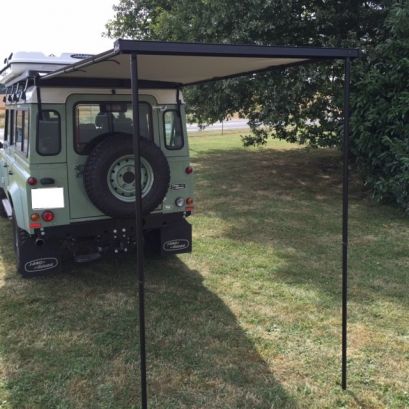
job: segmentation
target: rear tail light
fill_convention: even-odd
[[[186,205],[191,206],[193,205],[193,198],[189,197],[186,199]]]
[[[185,173],[187,174],[191,174],[193,172],[193,168],[190,166],[189,166],[185,168]]]
[[[42,227],[41,223],[30,223],[30,228],[33,229],[38,229]]]
[[[54,220],[55,216],[53,212],[49,210],[47,210],[42,213],[42,219],[47,222],[50,222]]]
[[[27,184],[31,186],[33,186],[37,184],[37,179],[34,177],[29,177],[27,180]]]

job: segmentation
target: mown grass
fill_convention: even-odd
[[[338,153],[324,150],[316,151],[276,142],[259,149],[243,149],[237,134],[221,136],[214,133],[193,135],[190,141],[196,178],[196,214],[191,219],[194,230],[194,254],[162,259],[147,258],[147,324],[150,408],[244,409],[321,408],[408,408],[408,275],[409,223],[406,216],[391,207],[375,205],[354,184],[351,196],[351,245],[349,391],[343,392],[339,385],[340,353],[340,230],[341,222],[340,163]],[[0,370],[0,409],[89,408],[133,409],[139,407],[138,325],[136,316],[137,294],[134,257],[85,265],[66,265],[64,274],[29,281],[20,279],[14,271],[10,224],[0,221]]]

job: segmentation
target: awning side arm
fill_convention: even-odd
[[[135,219],[136,227],[135,231],[136,239],[136,270],[138,282],[139,312],[139,328],[140,350],[141,395],[141,405],[142,409],[147,409],[146,351],[145,330],[145,281],[144,266],[143,243],[142,218],[142,199],[141,176],[140,143],[139,98],[138,67],[137,54],[133,53],[130,57],[131,80],[132,96],[133,120],[133,141],[134,161],[135,183]]]

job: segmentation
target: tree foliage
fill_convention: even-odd
[[[369,69],[365,72],[361,71],[361,77],[356,84],[352,107],[354,113],[352,117],[353,141],[353,150],[365,181],[377,199],[392,202],[409,211],[409,3],[404,4],[396,4],[392,9],[386,21],[388,35],[386,40],[378,44],[374,51],[368,59]]]
[[[121,0],[115,8],[116,16],[107,26],[107,34],[112,37],[185,41],[244,43],[275,45],[353,46],[368,49],[378,42],[383,35],[381,28],[385,17],[387,1],[295,0],[245,0],[238,2],[230,0]],[[338,121],[340,112],[342,69],[339,64],[321,64],[256,75],[251,78],[236,79],[195,87],[187,94],[190,110],[201,123],[210,123],[221,119],[235,111],[250,119],[253,134],[245,139],[246,144],[263,143],[269,135],[295,142],[308,143],[314,146],[332,146],[338,143]]]

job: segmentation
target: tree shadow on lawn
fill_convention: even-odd
[[[223,150],[210,150],[194,159],[196,171],[196,199],[197,215],[220,220],[224,227],[216,234],[238,242],[256,243],[266,249],[273,248],[278,257],[284,261],[274,276],[290,284],[304,284],[323,291],[323,295],[340,299],[342,189],[342,164],[339,152],[328,150],[314,150],[306,148],[287,150],[268,149],[258,150],[239,149]],[[354,175],[350,188],[350,246],[351,296],[359,294],[358,303],[366,303],[379,299],[380,293],[383,298],[404,303],[407,298],[404,286],[406,269],[403,263],[407,260],[409,221],[399,210],[374,203],[362,189],[358,176]]]
[[[64,273],[30,280],[22,280],[15,272],[11,243],[11,229],[3,220],[0,224],[0,267],[4,272],[0,294],[0,344],[2,379],[0,386],[0,397],[3,409],[30,409],[107,408],[124,409],[139,408],[139,363],[136,277],[134,256],[130,256],[121,260],[107,260],[87,265],[66,265]],[[150,408],[206,408],[219,409],[294,408],[298,406],[276,380],[233,314],[219,298],[205,287],[199,272],[189,269],[177,256],[158,260],[148,258],[146,265],[147,344]]]

